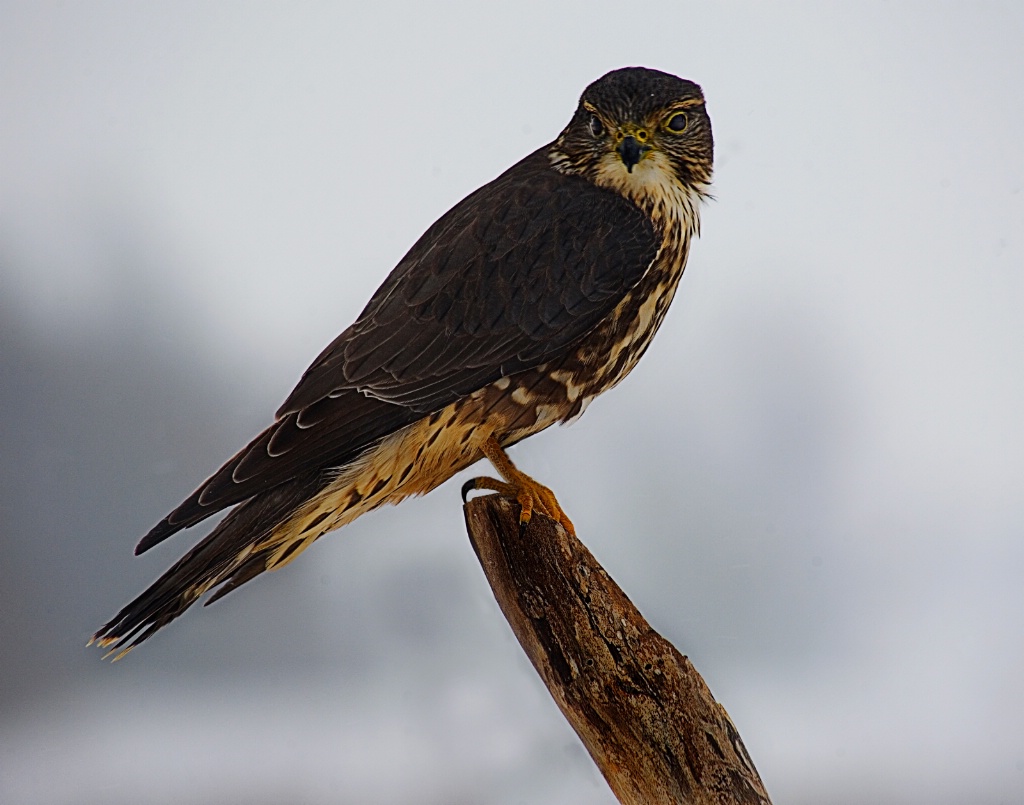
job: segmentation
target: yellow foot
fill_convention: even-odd
[[[538,512],[558,522],[571,534],[575,536],[575,530],[571,521],[562,509],[553,492],[548,488],[516,468],[495,439],[491,436],[483,446],[482,450],[505,480],[501,481],[487,477],[481,477],[470,480],[461,488],[464,502],[470,490],[491,490],[517,501],[521,505],[520,525],[523,529],[530,521],[534,512]]]

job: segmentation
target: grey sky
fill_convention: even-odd
[[[342,329],[421,231],[460,198],[559,132],[586,83],[615,67],[644,63],[702,84],[717,138],[715,195],[668,321],[635,373],[570,429],[552,430],[515,449],[523,468],[555,488],[586,542],[653,624],[690,656],[732,716],[776,802],[990,803],[1024,800],[1024,497],[1024,316],[1024,55],[1024,12],[1018,4],[641,4],[579,2],[508,7],[402,4],[2,4],[0,38],[0,536],[0,800],[23,803],[154,802],[611,803],[611,797],[513,641],[485,585],[463,531],[455,481],[423,500],[371,515],[321,543],[292,566],[184,619],[113,668],[82,648],[91,631],[195,541],[190,531],[139,560],[130,555],[135,540],[266,422],[317,351]]]

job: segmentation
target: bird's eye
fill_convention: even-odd
[[[595,137],[600,137],[604,132],[604,127],[599,117],[595,115],[591,115],[588,123],[591,134]]]
[[[678,133],[684,131],[688,124],[688,120],[686,114],[682,113],[676,113],[669,118],[665,125],[668,130]]]

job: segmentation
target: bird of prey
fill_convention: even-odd
[[[377,290],[355,322],[322,351],[278,411],[273,422],[140,540],[137,554],[220,511],[234,507],[212,532],[97,632],[92,640],[121,657],[214,588],[208,604],[257,576],[288,564],[321,536],[382,505],[428,492],[484,456],[502,478],[477,478],[464,488],[492,489],[519,501],[523,525],[538,511],[573,528],[551,491],[515,467],[504,448],[553,425],[576,419],[596,396],[618,384],[635,366],[662,321],[682,275],[712,176],[713,137],[700,86],[663,72],[635,67],[610,72],[586,88],[568,124],[558,136],[458,203],[424,233]]]

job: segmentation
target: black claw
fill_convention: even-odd
[[[468,494],[476,489],[477,479],[473,478],[466,482],[461,489],[461,494],[463,502],[466,503],[467,501]]]

